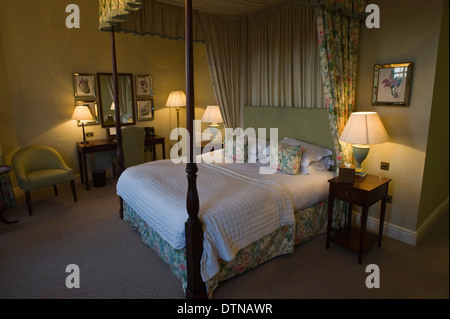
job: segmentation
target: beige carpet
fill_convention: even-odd
[[[83,184],[77,184],[79,203],[73,202],[69,186],[60,186],[59,197],[54,198],[52,188],[31,193],[35,214],[29,217],[23,197],[17,199],[17,208],[5,210],[5,216],[10,219],[19,219],[20,223],[13,225],[0,224],[0,299],[7,299],[162,299],[180,299],[184,297],[180,281],[173,275],[167,265],[141,242],[140,235],[131,229],[129,224],[118,217],[118,199],[115,195],[115,183],[109,178],[106,186],[85,191]],[[253,270],[222,283],[215,292],[214,298],[221,299],[449,299],[449,221],[447,212],[416,248],[386,237],[381,248],[373,247],[363,256],[363,265],[357,265],[357,254],[332,244],[329,250],[325,249],[325,234],[306,244],[299,246],[293,254],[276,258]],[[380,269],[380,289],[368,289],[365,284],[368,274],[364,271],[368,264],[377,264]],[[70,264],[77,264],[80,269],[80,289],[68,289],[65,284],[67,276],[66,266]]]

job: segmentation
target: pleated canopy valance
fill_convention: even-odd
[[[159,35],[163,37],[178,38],[184,38],[184,0],[99,0],[99,10],[100,30],[107,31],[111,31],[113,26],[116,32],[127,32],[144,35],[146,34]],[[198,19],[197,16],[199,12],[206,12],[230,17],[235,16],[247,16],[271,7],[287,2],[292,2],[313,7],[323,6],[330,10],[341,10],[345,16],[354,17],[364,19],[366,15],[365,10],[366,0],[226,0],[196,0],[193,4],[193,17],[194,21]],[[204,37],[200,29],[195,27],[196,23],[194,23],[194,41],[204,41]]]

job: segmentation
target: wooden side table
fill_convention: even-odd
[[[84,182],[87,190],[89,190],[89,185],[87,164],[87,160],[86,155],[90,153],[109,151],[117,149],[117,142],[110,140],[105,139],[103,140],[96,140],[88,141],[87,143],[77,142],[77,148],[81,181],[83,184]]]
[[[19,222],[18,220],[14,221],[9,221],[4,217],[3,212],[4,205],[0,197],[0,222],[7,224],[14,224]],[[4,174],[7,174],[12,171],[12,167],[8,166],[0,166],[0,176]]]
[[[326,248],[329,249],[330,241],[347,248],[358,253],[358,263],[362,264],[362,255],[368,248],[378,241],[378,246],[381,247],[382,234],[383,230],[389,183],[392,179],[370,175],[367,175],[365,178],[355,177],[353,184],[347,184],[340,182],[338,177],[329,180],[329,187],[328,218]],[[332,219],[334,203],[334,199],[339,199],[349,203],[348,218],[345,229],[332,232]],[[366,227],[369,207],[381,200],[380,223],[378,236],[370,233],[366,232]],[[361,220],[361,226],[359,229],[351,225],[353,205],[358,205],[362,207]]]
[[[117,141],[110,139],[104,139],[100,140],[92,140],[85,143],[81,142],[77,142],[77,149],[81,182],[86,184],[86,190],[89,190],[89,185],[87,165],[87,154],[91,153],[109,151],[117,149]],[[154,156],[154,160],[156,160],[156,145],[160,144],[162,146],[163,158],[164,159],[166,158],[165,147],[165,138],[160,136],[146,136],[145,141],[145,147],[151,147],[153,151]]]

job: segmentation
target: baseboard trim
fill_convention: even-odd
[[[391,238],[395,239],[412,246],[415,246],[417,233],[414,231],[407,228],[402,227],[395,224],[391,223],[385,221],[384,224],[383,235],[387,236]],[[367,229],[375,233],[378,233],[380,222],[378,218],[370,217],[369,215],[367,223]]]
[[[447,211],[448,211],[449,202],[449,198],[448,198],[441,203],[436,209],[422,224],[418,229],[417,231],[416,244],[419,243],[422,238],[429,230],[435,223],[440,217],[441,215]]]
[[[417,231],[402,227],[395,224],[384,221],[383,235],[387,236],[391,238],[395,239],[412,246],[416,246],[420,240],[434,224],[439,218],[446,210],[449,205],[449,198],[447,198],[427,219],[419,228]],[[369,216],[367,222],[366,228],[370,231],[377,234],[379,230],[380,219]],[[353,220],[358,226],[360,223],[360,212],[356,211],[353,211]]]
[[[415,246],[416,240],[416,236],[417,236],[416,232],[406,228],[384,221],[383,235],[400,241],[409,245]],[[368,216],[366,228],[369,231],[378,235],[380,222],[378,218],[373,218],[375,217]],[[360,226],[360,217],[361,213],[353,210],[353,223]]]

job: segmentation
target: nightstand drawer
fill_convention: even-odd
[[[339,199],[345,201],[350,202],[357,205],[362,205],[364,201],[364,196],[362,191],[356,189],[352,189],[344,187],[336,187],[335,185],[334,191],[334,195],[336,199]]]

